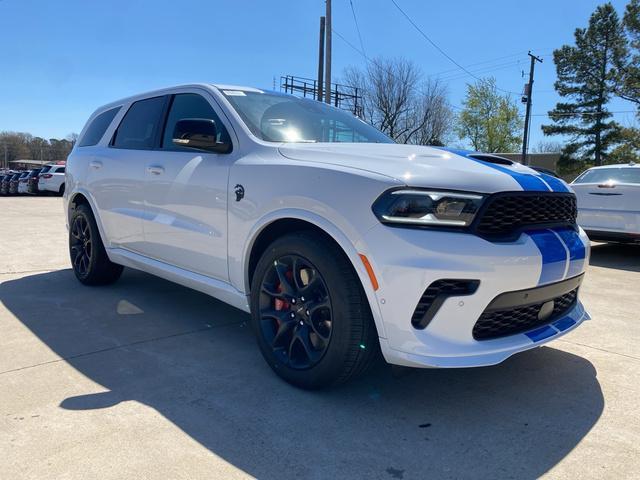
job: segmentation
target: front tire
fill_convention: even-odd
[[[69,249],[72,266],[76,278],[85,285],[103,285],[115,282],[121,275],[123,267],[110,261],[107,255],[93,214],[88,205],[79,205],[73,212],[70,220],[69,237]]]
[[[339,247],[315,233],[303,231],[286,235],[274,241],[266,250],[258,262],[252,279],[251,296],[252,325],[262,354],[275,373],[291,384],[306,389],[316,389],[343,383],[364,372],[376,357],[379,350],[378,338],[367,299],[353,266]]]

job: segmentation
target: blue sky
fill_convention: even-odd
[[[315,77],[319,17],[324,11],[324,0],[273,0],[269,1],[195,0],[170,1],[132,0],[89,1],[74,0],[0,0],[0,130],[26,131],[42,137],[62,137],[80,131],[87,117],[97,106],[125,96],[158,87],[190,82],[233,83],[268,88],[283,74]],[[527,49],[544,57],[544,64],[537,64],[533,114],[544,114],[559,100],[552,87],[556,75],[550,53],[562,44],[572,42],[574,29],[585,24],[599,2],[592,0],[539,0],[529,3],[513,0],[466,0],[439,2],[431,0],[396,0],[413,19],[446,53],[471,70],[486,69],[476,75],[493,75],[502,89],[520,92],[524,81],[520,72],[528,69]],[[402,56],[415,62],[425,73],[443,79],[448,86],[451,104],[461,105],[466,83],[473,80],[460,71],[417,33],[389,0],[352,0],[367,56]],[[358,47],[359,43],[349,0],[334,0],[334,29]],[[333,73],[338,76],[348,64],[364,65],[365,59],[335,35]],[[531,142],[534,146],[543,138],[540,128],[545,116],[533,116]],[[617,114],[615,118],[626,126],[634,123],[634,114]],[[629,104],[615,100],[611,110],[633,110]],[[627,1],[621,0],[612,2],[621,14]]]

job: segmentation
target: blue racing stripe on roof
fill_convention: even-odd
[[[559,238],[550,230],[542,230],[538,231],[531,231],[527,232],[538,248],[542,257],[542,267],[538,283],[539,285],[558,281],[564,278],[567,256],[565,248]]]
[[[472,157],[470,155],[479,154],[479,152],[457,149],[451,149],[443,147],[434,147],[436,148],[453,153],[457,155],[465,157],[475,162],[494,169],[511,176],[525,191],[542,191],[546,192],[552,189],[556,191],[551,183],[543,181],[541,175],[532,173],[524,173],[513,170],[505,166],[486,162]],[[565,188],[560,181],[560,188]],[[556,190],[559,191],[569,191],[565,189],[563,190]],[[559,182],[553,182],[554,184]]]
[[[583,272],[585,264],[586,248],[578,232],[570,228],[566,228],[562,229],[553,229],[560,237],[569,251],[569,265],[566,276],[567,278],[575,276]]]

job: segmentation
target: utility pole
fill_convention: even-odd
[[[332,42],[332,31],[331,0],[326,0],[326,56],[325,79],[325,103],[331,104],[331,76]]]
[[[535,63],[536,61],[542,63],[542,59],[534,55],[529,50],[528,54],[530,57],[530,65],[529,82],[525,85],[526,103],[526,108],[524,128],[522,151],[522,162],[525,166],[529,164],[527,156],[528,140],[530,121],[534,77]]]
[[[320,20],[319,45],[318,67],[317,86],[317,101],[323,101],[323,87],[324,65],[324,55],[325,33],[325,17],[321,15]]]

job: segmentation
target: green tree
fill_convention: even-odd
[[[520,147],[523,123],[516,104],[509,95],[503,95],[499,93],[494,78],[480,80],[472,85],[467,85],[467,93],[463,102],[464,108],[458,116],[456,131],[460,139],[467,140],[475,150],[485,152],[508,152],[515,151]]]
[[[623,52],[617,59],[616,64],[618,71],[618,83],[615,93],[622,98],[636,104],[640,117],[640,0],[631,0],[626,7],[623,19],[623,26],[628,39],[628,51]]]
[[[628,127],[630,128],[622,128],[620,132],[622,142],[610,152],[607,163],[616,164],[633,162],[640,163],[640,129]]]
[[[567,135],[571,138],[563,150],[563,161],[581,160],[592,161],[599,166],[606,160],[610,148],[620,141],[620,125],[609,119],[611,115],[606,108],[617,80],[616,59],[626,56],[626,40],[622,32],[620,20],[614,8],[609,2],[598,7],[591,17],[587,28],[577,28],[574,34],[575,46],[565,45],[554,51],[554,60],[557,72],[556,92],[567,101],[558,103],[549,114],[553,124],[541,127],[545,135]]]

